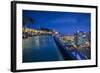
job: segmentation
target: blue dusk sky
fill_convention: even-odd
[[[89,13],[83,13],[69,12],[62,12],[48,11],[41,11],[27,10],[23,10],[23,19],[29,17],[33,19],[34,21],[34,23],[32,24],[26,23],[26,27],[35,29],[39,29],[40,27],[45,28],[52,29],[56,31],[61,33],[62,35],[71,34],[75,33],[77,31],[81,31],[86,32],[90,31],[91,27],[90,29],[91,25],[91,14]]]

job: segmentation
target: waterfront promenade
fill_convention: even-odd
[[[60,41],[59,38],[55,37],[57,36],[47,35],[38,35],[36,36],[37,35],[30,37],[26,39],[23,39],[23,62],[37,62],[52,61],[57,61],[72,60],[84,60],[87,58],[75,49],[73,50],[68,50],[68,47],[63,44],[64,43]]]

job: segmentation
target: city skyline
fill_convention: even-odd
[[[91,21],[90,20],[91,16],[90,13],[82,13],[68,12],[61,12],[47,11],[35,11],[31,10],[33,11],[29,10],[23,10],[23,19],[27,17],[29,17],[33,19],[34,21],[35,22],[31,25],[28,24],[30,23],[25,23],[28,25],[25,25],[26,27],[35,29],[44,28],[52,29],[58,32],[63,35],[70,34],[72,34],[79,30],[80,31],[86,32],[90,32],[91,27],[90,24]]]

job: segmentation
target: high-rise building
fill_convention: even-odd
[[[75,38],[74,38],[76,46],[84,46],[88,43],[90,43],[90,33],[86,32],[78,31],[74,34]]]

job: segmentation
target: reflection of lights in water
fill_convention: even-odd
[[[40,44],[39,42],[41,42],[39,40],[39,36],[36,36],[35,41],[35,45],[38,49]]]
[[[38,62],[42,61],[40,62],[45,61],[57,61],[61,60],[62,62],[63,58],[61,54],[58,49],[58,47],[55,43],[55,42],[54,38],[50,35],[41,35],[37,36],[37,35],[32,37],[31,36],[30,41],[33,41],[29,43],[28,42],[28,41],[24,42],[25,44],[27,42],[27,44],[24,45],[27,46],[25,45],[29,44],[33,45],[31,47],[31,49],[30,49],[26,48],[28,49],[23,49],[23,62]]]
[[[31,38],[26,38],[28,39],[23,39],[22,42],[22,47],[25,49],[31,49],[32,45],[32,41]]]

